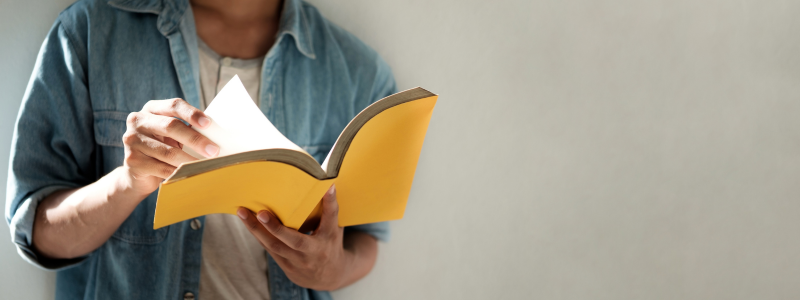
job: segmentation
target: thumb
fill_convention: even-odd
[[[319,227],[317,231],[321,233],[332,235],[336,234],[339,230],[338,217],[339,208],[337,198],[335,184],[333,184],[322,198],[322,214]]]

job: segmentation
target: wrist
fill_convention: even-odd
[[[335,281],[329,290],[337,290],[343,288],[347,286],[351,283],[357,280],[356,276],[357,266],[356,267],[357,259],[357,254],[354,249],[343,248],[342,253],[342,260],[341,258],[342,265],[341,269],[340,276],[335,276]]]
[[[115,199],[120,198],[125,199],[131,199],[137,205],[152,192],[137,186],[136,180],[132,175],[127,167],[123,166],[120,166],[106,176],[111,181],[111,185],[108,191],[108,199]]]
[[[377,240],[373,237],[363,232],[356,231],[352,231],[344,234],[343,239],[342,255],[340,261],[342,262],[340,275],[337,279],[336,288],[334,289],[339,289],[348,286],[366,276],[371,270],[375,263],[377,256]]]

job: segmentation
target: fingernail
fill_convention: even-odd
[[[219,147],[215,145],[211,144],[210,144],[205,147],[205,151],[206,151],[208,157],[216,157],[218,153],[219,149]]]
[[[203,128],[207,127],[210,123],[211,121],[209,118],[205,117],[200,117],[198,120],[199,125]]]
[[[247,219],[247,214],[244,209],[240,208],[237,211],[237,215],[243,220]]]
[[[335,184],[332,184],[328,191],[326,192],[330,195],[333,195],[335,192]]]
[[[265,212],[261,211],[257,216],[258,220],[263,223],[268,223],[269,219],[269,214]]]

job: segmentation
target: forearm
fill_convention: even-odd
[[[358,231],[352,231],[346,233],[343,238],[345,252],[346,254],[348,267],[342,277],[341,285],[336,289],[348,286],[364,277],[370,272],[374,265],[377,258],[378,247],[376,238],[366,233]]]
[[[87,254],[105,243],[144,198],[157,189],[163,179],[168,178],[180,164],[197,159],[181,150],[185,146],[208,157],[215,157],[219,152],[219,147],[201,134],[187,126],[184,121],[197,128],[207,128],[211,122],[204,114],[181,99],[150,100],[140,112],[134,112],[128,115],[126,132],[121,136],[125,154],[123,165],[94,183],[78,189],[57,192],[42,200],[37,207],[33,228],[33,247],[40,255],[51,258],[75,258]]]
[[[94,183],[78,189],[65,190],[54,193],[41,201],[38,206],[33,228],[33,246],[39,254],[49,258],[64,259],[79,257],[89,253],[103,244],[116,230],[135,208],[141,200],[148,196],[139,194],[131,188],[130,179],[126,177],[125,171],[120,167],[110,173]]]

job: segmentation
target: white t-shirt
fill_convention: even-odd
[[[248,230],[237,216],[225,214],[213,214],[206,216],[202,244],[202,261],[199,291],[199,299],[242,299],[269,299],[267,257],[266,252],[259,242]],[[253,100],[259,105],[258,95],[263,58],[243,60],[219,56],[198,38],[202,109],[204,110],[222,88],[234,75],[238,75]]]

